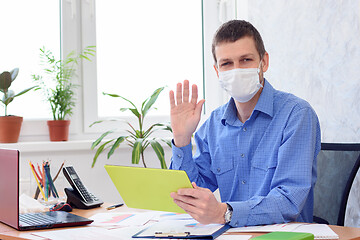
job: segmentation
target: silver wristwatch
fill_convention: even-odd
[[[225,218],[225,224],[227,224],[231,221],[232,217],[233,210],[231,206],[228,204],[227,205],[227,210],[226,210],[224,218]]]

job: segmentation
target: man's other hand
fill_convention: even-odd
[[[213,193],[208,189],[199,187],[193,182],[192,184],[194,188],[186,188],[180,189],[176,192],[172,192],[170,195],[174,200],[177,205],[184,210],[196,220],[203,224],[210,224],[212,223],[225,224],[225,220],[224,217],[227,207],[226,203],[218,202]]]

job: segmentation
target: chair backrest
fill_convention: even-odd
[[[345,190],[345,193],[348,193],[348,198],[343,200],[346,201],[346,208],[344,213],[340,213],[339,217],[339,221],[342,215],[344,215],[344,226],[353,227],[360,227],[360,168],[359,170],[360,164],[360,156],[359,156],[351,174],[349,179],[348,184]]]
[[[327,221],[330,224],[343,226],[346,206],[351,186],[359,167],[357,162],[360,152],[360,144],[336,144],[322,143],[322,148],[317,159],[317,164],[318,176],[314,191],[314,218],[316,222],[320,218]]]

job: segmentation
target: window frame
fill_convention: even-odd
[[[218,18],[213,18],[214,14],[218,14],[218,10],[219,4],[213,1],[201,1],[202,7],[203,41],[203,78],[204,92],[200,95],[205,96],[212,96],[206,100],[202,118],[202,122],[207,118],[210,112],[224,102],[224,93],[220,90],[215,72],[213,68],[213,63],[211,51],[211,43],[213,35],[220,24]],[[83,78],[87,81],[83,81],[84,87],[84,125],[83,123],[85,133],[96,133],[105,131],[116,127],[116,123],[104,123],[95,125],[90,128],[89,125],[96,121],[101,120],[97,115],[98,105],[96,95],[97,97],[96,64],[96,60],[91,62],[83,62],[84,72]],[[90,44],[96,45],[95,36],[96,36],[95,21],[95,14],[92,14],[91,4],[83,6],[82,19],[82,23],[94,23],[93,27],[83,26],[82,31],[83,36],[82,41],[83,46],[92,45]],[[163,122],[170,121],[169,116],[148,116],[147,119],[151,122]]]
[[[71,140],[87,140],[97,138],[99,134],[110,129],[116,128],[116,123],[108,123],[98,124],[90,128],[89,126],[95,121],[101,120],[97,117],[98,102],[97,104],[96,56],[90,61],[82,61],[77,67],[77,75],[73,81],[81,86],[76,89],[77,100],[71,120],[70,130]],[[61,5],[61,53],[63,57],[73,50],[79,51],[85,46],[96,45],[95,37],[96,35],[96,24],[95,0],[59,0]],[[201,0],[202,4],[203,33],[203,78],[204,90],[203,94],[206,100],[203,110],[203,114],[200,124],[205,121],[213,110],[228,100],[228,96],[219,88],[217,77],[213,67],[213,60],[211,52],[211,44],[213,35],[220,24],[219,19],[213,16],[218,16],[219,12],[219,2],[215,1],[207,1]],[[48,139],[47,119],[32,120],[24,119],[22,130],[20,137],[20,141],[40,141]],[[170,116],[148,116],[149,125],[152,122],[165,122],[170,121]],[[130,118],[125,120],[133,121]],[[121,130],[116,133],[122,133]]]

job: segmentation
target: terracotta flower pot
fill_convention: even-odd
[[[70,120],[48,120],[47,123],[49,130],[50,141],[68,141],[69,130]]]
[[[15,116],[1,116],[0,119],[0,143],[14,143],[18,142],[18,140],[20,133],[21,128],[23,119],[23,117]]]

